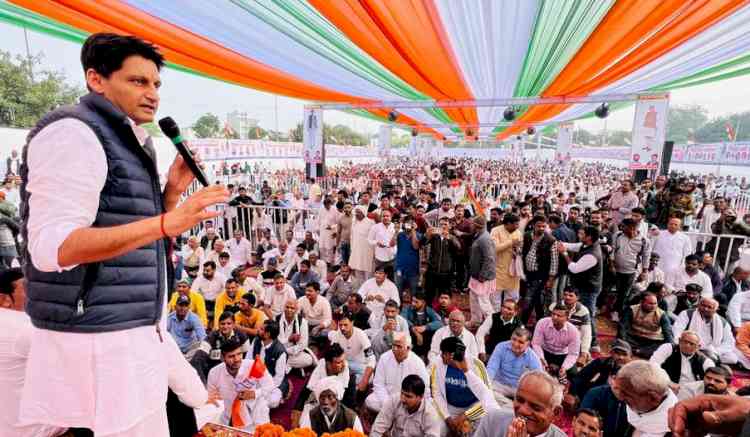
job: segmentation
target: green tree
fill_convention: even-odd
[[[727,124],[731,125],[737,137],[737,141],[746,141],[750,140],[750,112],[737,113],[726,116],[713,119],[695,130],[695,137],[696,141],[701,143],[712,142],[730,141],[727,132]]]
[[[82,88],[66,83],[65,75],[59,72],[41,70],[40,66],[42,58],[41,54],[29,59],[19,57],[13,58],[8,52],[0,52],[0,125],[21,128],[32,128],[44,114],[59,106],[73,103],[85,92]]]
[[[268,134],[268,132],[264,129],[259,126],[257,126],[249,129],[247,137],[250,139],[255,140],[265,138]]]
[[[219,135],[221,128],[219,119],[215,114],[207,113],[202,116],[194,123],[193,128],[195,135],[199,138],[214,138]]]
[[[683,144],[689,141],[693,141],[693,133],[700,129],[708,120],[708,113],[707,109],[699,105],[683,105],[679,106],[674,106],[669,108],[667,124],[667,140],[673,141],[677,144]]]

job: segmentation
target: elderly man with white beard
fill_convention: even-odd
[[[355,412],[345,406],[341,402],[345,390],[341,382],[334,376],[329,376],[320,380],[313,388],[314,395],[318,401],[318,405],[307,412],[303,412],[300,422],[300,428],[310,428],[318,435],[341,432],[347,429],[353,429],[354,431],[363,432],[361,421]]]
[[[685,310],[680,313],[673,327],[674,338],[679,338],[685,330],[694,331],[698,336],[701,343],[701,351],[715,362],[730,365],[737,364],[738,358],[734,348],[735,340],[729,323],[722,317],[717,314],[719,304],[714,298],[702,297],[697,308]]]

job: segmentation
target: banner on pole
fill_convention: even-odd
[[[666,122],[668,111],[669,94],[658,96],[641,97],[636,103],[629,168],[633,170],[659,170],[663,148],[666,137]]]
[[[391,137],[392,127],[389,125],[381,125],[379,129],[378,140],[378,156],[382,158],[390,156],[391,141]],[[414,138],[412,136],[412,141]]]
[[[572,140],[572,135],[574,127],[573,123],[563,123],[558,126],[557,141],[556,160],[561,163],[568,162],[571,160],[571,154],[570,152]]]
[[[321,109],[313,109],[305,108],[304,113],[303,136],[303,156],[305,163],[316,164],[322,163],[323,157],[323,114]]]

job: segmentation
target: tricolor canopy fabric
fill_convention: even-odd
[[[471,101],[517,97],[560,97],[667,91],[750,74],[750,0],[277,0],[0,0],[1,20],[81,43],[89,33],[107,31],[137,35],[158,45],[173,68],[264,91],[312,101],[359,104],[398,101],[438,101],[434,108],[398,110],[398,121],[439,137],[453,134],[496,135],[499,140],[520,132],[528,125],[566,121],[588,115],[596,104],[556,104],[514,108],[521,114],[510,127],[503,123],[504,107],[472,107]],[[389,107],[355,113],[386,121]],[[451,101],[469,102],[460,108],[439,104]]]

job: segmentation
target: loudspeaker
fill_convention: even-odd
[[[662,153],[662,161],[660,170],[659,174],[665,176],[669,174],[671,159],[674,145],[674,141],[665,141]]]

